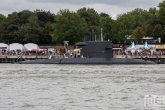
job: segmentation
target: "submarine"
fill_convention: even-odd
[[[19,64],[155,64],[154,62],[142,60],[143,59],[138,59],[120,58],[114,58],[113,55],[113,50],[112,41],[108,40],[108,41],[101,40],[97,41],[95,41],[93,36],[92,35],[91,40],[88,40],[89,35],[85,34],[83,42],[78,42],[74,45],[78,48],[81,49],[80,55],[84,57],[63,58],[65,57],[61,58],[43,59],[30,60],[17,62]]]

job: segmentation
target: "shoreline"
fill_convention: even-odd
[[[63,58],[63,56],[62,55],[19,55],[21,56],[17,55],[0,55],[0,63],[14,63],[20,61],[32,60],[41,59],[49,59],[59,58]],[[114,55],[114,58],[120,58],[118,59],[122,58],[135,59],[140,59],[148,61],[150,61],[154,62],[158,64],[165,64],[165,55],[148,55],[144,56],[136,55]],[[49,57],[51,56],[51,58]]]

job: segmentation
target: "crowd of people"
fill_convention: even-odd
[[[75,50],[77,49],[73,50],[68,50],[68,52],[66,53],[64,53],[63,57],[66,58],[83,58],[83,56],[81,52],[81,50]]]
[[[14,50],[10,51],[4,50],[0,50],[0,55],[63,55],[65,57],[81,57],[80,54],[82,52],[78,51],[74,51],[72,49],[72,51],[70,50],[69,52],[65,53],[64,50],[55,50],[47,51],[49,50],[45,51],[28,51]],[[138,49],[134,50],[113,50],[113,55],[139,55],[143,56],[148,55],[165,55],[165,50],[161,50],[145,49]]]
[[[60,55],[60,51],[56,50],[57,51],[28,51],[14,50],[9,51],[5,50],[0,50],[0,55]]]
[[[165,50],[152,50],[148,49],[150,50],[143,49],[145,50],[140,49],[142,50],[138,49],[140,50],[124,50],[126,51],[119,50],[115,50],[113,51],[113,55],[138,55],[142,56],[149,55],[165,55]]]

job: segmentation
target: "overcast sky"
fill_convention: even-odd
[[[136,8],[148,9],[151,7],[157,7],[160,2],[162,2],[162,0],[0,0],[0,13],[6,15],[6,16],[11,13],[15,11],[17,11],[28,10],[33,11],[37,9],[42,9],[46,11],[49,11],[50,9],[50,12],[55,14],[61,9],[68,9],[71,11],[76,11],[79,9],[84,7],[89,8],[93,8],[99,13],[103,12],[109,14],[113,18],[115,19],[117,14],[121,14],[125,12],[131,11]]]

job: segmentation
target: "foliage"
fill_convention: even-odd
[[[20,19],[17,17],[17,13],[12,13],[12,16],[10,16],[4,20],[0,23],[0,34],[1,32],[0,37],[2,38],[2,42],[9,43],[7,44],[12,43],[16,41],[17,41],[17,34],[16,36],[15,32],[18,28],[19,27],[19,23]]]
[[[140,39],[145,36],[145,32],[143,31],[142,26],[141,28],[140,26],[136,28],[133,32],[133,36],[134,36],[138,39]]]
[[[19,37],[23,43],[33,42],[34,43],[39,43],[39,38],[41,34],[42,36],[42,31],[43,31],[41,27],[39,25],[38,19],[36,15],[32,15],[28,18],[28,22],[26,24],[22,25],[21,26],[17,32]]]
[[[95,31],[95,35],[99,36],[98,35],[99,33],[98,32],[98,28],[100,24],[100,18],[98,12],[97,14],[97,10],[96,12],[93,8],[84,8],[86,7],[82,8],[78,10],[77,9],[77,13],[81,16],[79,17],[84,18],[87,24],[87,31],[89,32],[90,36],[93,29]]]
[[[4,20],[5,19],[7,18],[3,15],[1,13],[0,16],[0,22]]]
[[[162,1],[162,2],[158,4],[159,10],[158,15],[159,17],[163,22],[165,25],[165,0]]]
[[[67,10],[60,10],[56,16],[55,21],[57,22],[53,24],[54,33],[53,31],[52,37],[53,41],[57,43],[61,43],[62,45],[63,41],[69,41],[69,44],[73,44],[77,42],[78,41],[82,41],[87,24],[86,25],[85,19],[81,18],[77,13],[73,12],[70,11],[66,9]]]
[[[102,13],[99,14],[100,17],[111,17],[107,14],[102,12]]]
[[[161,31],[165,31],[164,28],[165,30],[165,0],[162,1],[162,2],[158,4],[159,9],[158,14],[159,19],[163,22],[162,23],[163,30],[161,30]],[[161,37],[163,42],[165,42],[165,33],[163,33],[164,34],[159,37]],[[163,32],[159,32],[161,33]],[[159,25],[159,27],[160,27],[160,26]]]
[[[102,31],[104,38],[104,40],[109,40],[107,39],[113,40],[114,39],[113,34],[113,29],[112,31],[113,27],[114,21],[111,17],[107,16],[104,16],[100,18],[100,24],[101,22],[100,26],[100,30],[102,28],[103,31]]]
[[[14,12],[8,15],[8,17],[1,22],[0,23],[0,29],[1,35],[0,33],[1,42],[10,43],[18,42],[19,43],[26,43],[31,42],[39,44],[39,43],[46,44],[51,43],[51,38],[50,34],[51,34],[53,30],[51,25],[53,21],[54,23],[54,14],[52,14],[49,12],[42,11],[40,10],[33,12],[32,12],[28,10],[24,10],[20,12]]]
[[[115,20],[115,25],[113,29],[115,34],[115,37],[118,42],[121,41],[119,42],[124,43],[127,39],[126,38],[127,36],[132,34],[133,28],[136,22],[135,21],[135,17],[132,15],[128,13],[129,14],[124,14],[118,15],[116,22]]]
[[[153,31],[154,35],[153,36],[157,38],[164,35],[164,33],[165,35],[164,30],[161,24],[158,24],[154,26],[154,30]]]
[[[50,44],[54,43],[59,44],[63,44],[63,41],[68,40],[70,45],[76,43],[74,42],[82,41],[84,36],[84,32],[88,32],[90,36],[93,29],[94,30],[96,39],[100,39],[101,35],[101,28],[103,29],[102,34],[104,37],[104,41],[109,39],[113,41],[113,43],[119,43],[119,42],[123,43],[127,42],[127,36],[132,36],[133,40],[138,40],[145,36],[148,37],[154,37],[154,39],[161,38],[164,43],[165,41],[165,0],[161,0],[163,1],[158,4],[158,9],[154,7],[147,10],[141,8],[137,8],[129,12],[124,13],[118,15],[116,20],[113,20],[109,14],[103,13],[98,14],[97,11],[92,8],[86,8],[84,7],[79,9],[75,12],[72,12],[67,9],[61,10],[56,15],[48,11],[37,9],[35,11],[23,10],[19,12],[13,12],[7,16],[0,14],[0,42],[9,43],[15,43],[13,42],[21,43],[26,43],[30,42],[40,44]]]

